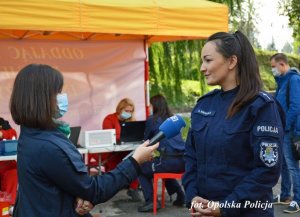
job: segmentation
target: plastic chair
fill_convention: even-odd
[[[165,206],[164,202],[165,198],[165,179],[181,179],[183,174],[184,173],[154,173],[153,184],[153,214],[156,215],[157,211],[157,198],[158,180],[161,179],[162,179],[162,190],[161,203],[161,207],[164,208]]]

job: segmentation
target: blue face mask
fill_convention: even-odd
[[[149,110],[150,115],[153,115],[153,107],[151,106]]]
[[[127,119],[131,118],[132,116],[132,114],[128,112],[123,111],[121,114],[121,118],[126,120]]]
[[[57,94],[57,102],[58,112],[57,110],[56,117],[54,118],[59,118],[63,116],[68,110],[68,98],[66,93],[61,93],[63,94]]]

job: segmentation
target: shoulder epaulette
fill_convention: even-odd
[[[220,89],[214,89],[213,91],[209,92],[202,96],[197,100],[197,102],[202,99],[209,96],[215,95],[216,93],[220,92]]]
[[[263,91],[260,91],[258,95],[260,97],[264,99],[264,101],[269,102],[273,102],[274,100],[274,98],[269,94]]]

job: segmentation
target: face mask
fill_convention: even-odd
[[[153,115],[153,108],[151,107],[149,111],[150,115]]]
[[[281,75],[281,74],[277,68],[275,66],[274,68],[273,66],[272,71],[273,76],[277,77]]]
[[[121,118],[126,120],[127,119],[131,118],[132,114],[131,116],[131,113],[123,111],[121,114]]]
[[[59,118],[63,116],[68,110],[68,98],[66,93],[62,93],[64,94],[58,94],[57,97],[57,104],[58,110],[56,116],[56,118]]]

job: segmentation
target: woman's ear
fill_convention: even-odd
[[[228,59],[229,61],[229,65],[228,66],[230,70],[234,69],[237,65],[238,59],[236,58],[238,57],[234,55],[232,56]]]

